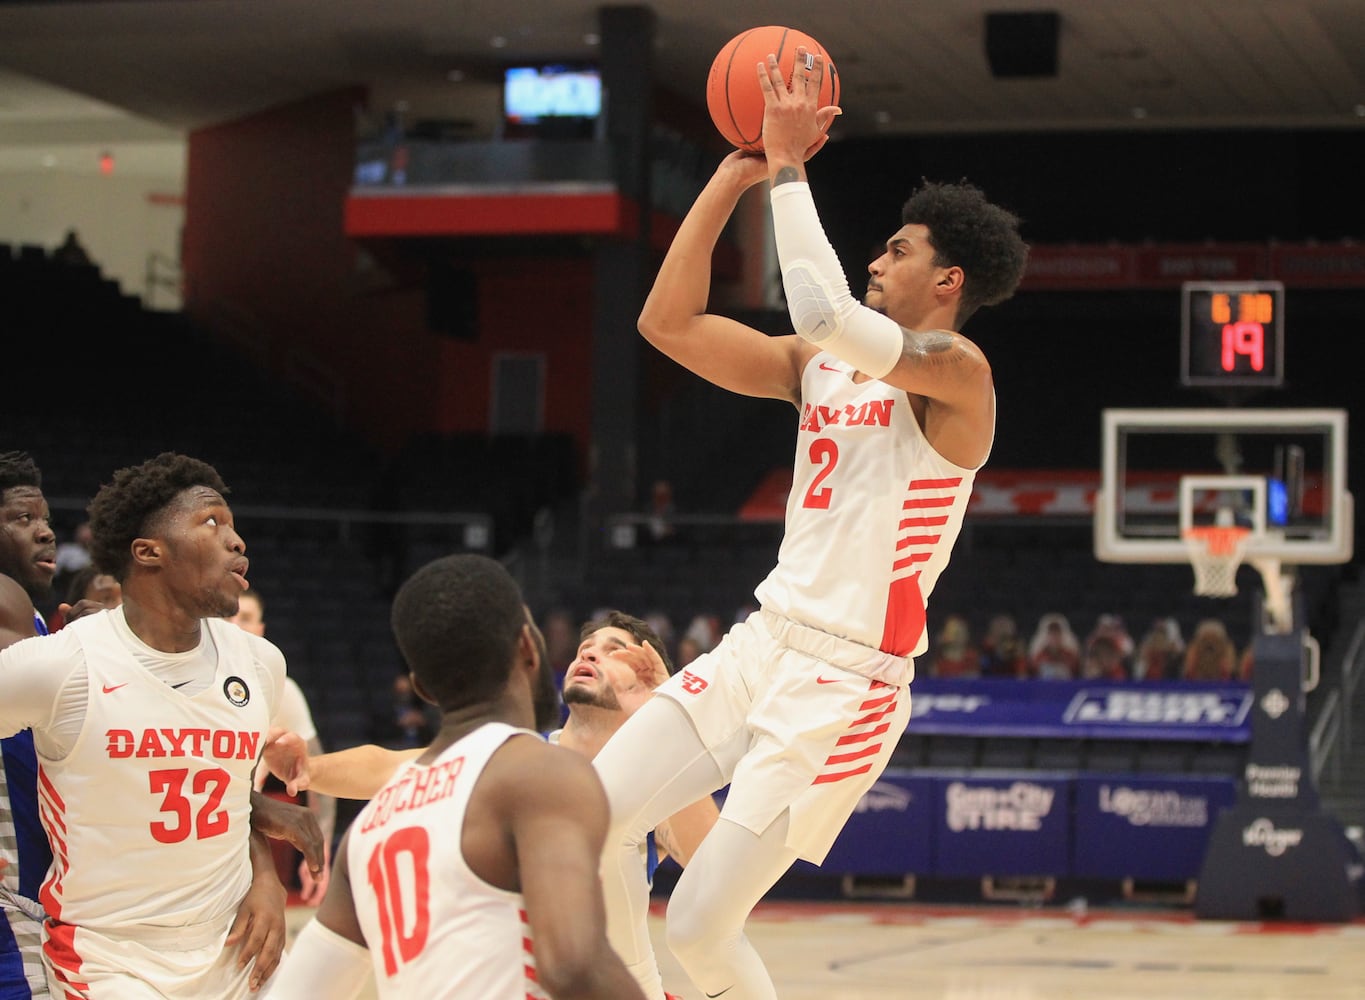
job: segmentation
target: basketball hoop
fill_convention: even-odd
[[[1218,597],[1231,597],[1237,594],[1236,573],[1241,561],[1246,540],[1251,533],[1251,529],[1238,525],[1206,525],[1187,528],[1182,533],[1195,574],[1194,593],[1199,596]]]

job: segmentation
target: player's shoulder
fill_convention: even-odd
[[[540,733],[518,730],[511,733],[495,752],[489,763],[499,775],[508,776],[517,790],[535,795],[542,795],[552,791],[560,795],[566,790],[579,788],[584,784],[597,784],[596,772],[589,760],[582,755],[548,742]]]

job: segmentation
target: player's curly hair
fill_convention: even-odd
[[[1012,296],[1024,274],[1029,248],[1018,232],[1019,218],[1007,210],[987,201],[982,191],[965,180],[954,183],[925,182],[903,205],[902,224],[923,224],[929,231],[929,239],[936,252],[934,264],[940,267],[957,266],[962,268],[965,279],[956,321],[959,329],[980,306],[997,304]]]
[[[656,650],[670,675],[674,673],[676,669],[662,640],[646,621],[617,610],[608,610],[598,618],[584,624],[580,631],[580,642],[603,628],[612,627],[621,629],[630,634],[635,641],[643,645],[647,643]]]
[[[135,539],[146,536],[153,523],[184,490],[198,486],[208,487],[226,496],[229,490],[216,470],[206,462],[180,454],[165,452],[136,466],[126,467],[115,472],[112,481],[101,487],[87,508],[92,537],[90,547],[93,563],[123,583],[131,560],[131,545]]]
[[[33,459],[28,453],[21,451],[7,451],[0,453],[0,498],[11,488],[23,486],[41,488],[41,472]]]
[[[440,558],[422,567],[401,586],[393,602],[390,619],[395,639],[409,669],[425,691],[445,711],[496,698],[507,684],[521,631],[529,621],[518,584],[500,563],[484,555],[462,554]]]

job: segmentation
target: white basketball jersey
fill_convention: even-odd
[[[537,1000],[547,997],[537,982],[531,932],[521,895],[488,885],[468,868],[461,850],[463,824],[470,793],[490,757],[511,737],[522,732],[540,738],[539,734],[500,723],[488,723],[448,747],[433,764],[407,763],[359,813],[349,833],[348,863],[357,916],[372,957],[379,997],[432,1000]]]
[[[249,886],[252,875],[248,851],[251,773],[268,726],[271,698],[268,677],[253,655],[246,634],[232,624],[209,619],[202,622],[216,646],[218,663],[213,683],[193,696],[184,695],[153,675],[125,648],[108,615],[92,615],[69,624],[64,632],[78,635],[87,670],[87,705],[83,728],[68,756],[58,761],[40,757],[39,798],[43,821],[54,849],[54,862],[39,896],[51,920],[117,934],[118,928],[184,928],[229,922]],[[55,954],[71,944],[54,932],[48,951],[63,962],[75,957]]]
[[[855,384],[852,367],[822,352],[809,361],[802,375],[801,412],[792,488],[787,503],[785,533],[776,566],[755,592],[762,607],[799,623],[898,656],[915,656],[927,649],[925,618],[927,597],[947,563],[971,495],[974,471],[957,466],[938,455],[925,438],[905,392],[875,379]]]

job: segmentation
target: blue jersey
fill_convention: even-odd
[[[25,968],[25,954],[40,937],[41,921],[38,893],[52,860],[50,846],[39,819],[37,787],[37,763],[31,731],[26,730],[0,741],[0,758],[4,762],[0,780],[0,842],[11,865],[4,875],[4,890],[0,894],[4,919],[0,919],[0,1000],[28,1000],[32,995],[29,984],[35,972],[42,976],[40,960],[36,952],[29,955],[28,977]],[[35,611],[35,629],[40,636],[49,634],[44,620]],[[13,899],[15,889],[22,900]]]

